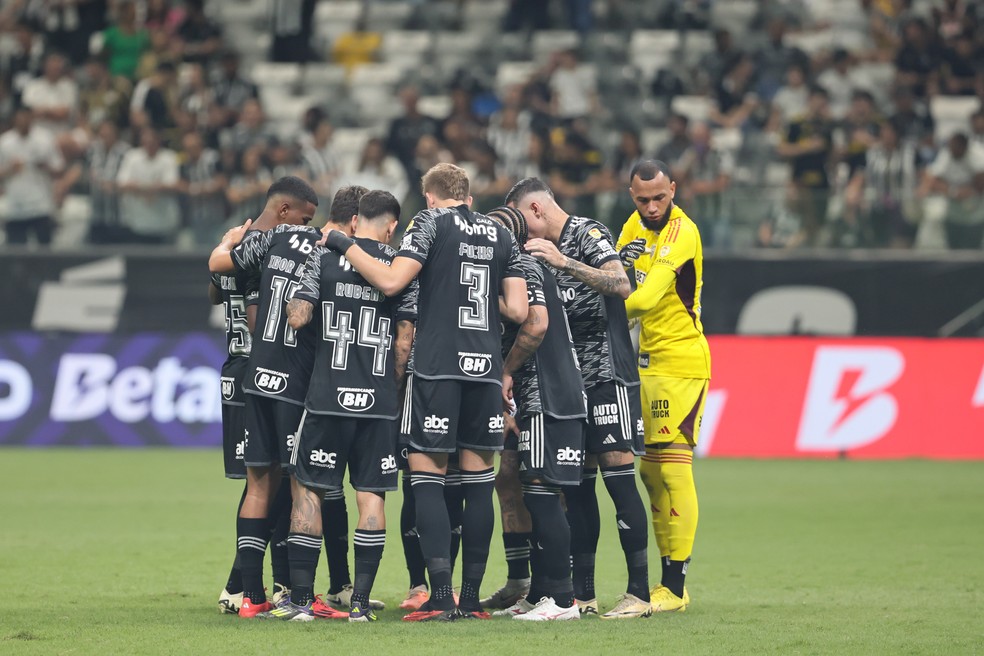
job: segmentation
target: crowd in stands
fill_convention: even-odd
[[[247,0],[268,4],[263,59],[307,72],[267,93],[254,74],[257,53],[230,38],[224,17],[239,0],[8,0],[0,11],[0,213],[6,244],[47,244],[62,230],[65,242],[171,244],[187,248],[211,246],[228,226],[259,214],[269,182],[288,173],[310,180],[322,198],[321,214],[338,186],[355,183],[391,191],[413,210],[420,206],[416,185],[422,172],[437,162],[452,161],[468,169],[478,210],[492,209],[516,180],[533,175],[546,179],[568,212],[597,217],[617,229],[632,210],[626,174],[639,159],[657,156],[674,170],[678,203],[700,224],[707,247],[807,247],[982,248],[984,221],[984,2],[965,0],[611,0],[599,1],[499,0],[493,31],[470,34],[466,13],[486,0],[363,0],[352,27],[319,39],[315,11],[330,22],[339,0]],[[397,5],[410,8],[399,34],[440,31],[474,43],[472,61],[438,42],[378,96],[358,73],[405,56],[370,17]],[[284,121],[283,110],[319,87],[317,74],[340,69],[340,83]],[[561,31],[573,40],[546,52],[536,51],[537,35]],[[518,43],[509,60],[481,61],[490,51],[504,51]],[[343,132],[363,134],[355,152],[338,138]],[[741,4],[742,22],[726,19]],[[438,5],[449,18],[435,26]],[[448,72],[435,85],[432,68]]]

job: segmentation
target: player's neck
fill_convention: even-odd
[[[453,199],[441,199],[434,202],[432,208],[435,209],[439,209],[455,207],[462,205],[468,205],[465,201]]]
[[[276,212],[264,210],[254,221],[252,225],[252,229],[263,231],[273,229],[280,223],[277,219]]]
[[[368,239],[383,243],[387,242],[385,230],[379,230],[375,229],[370,226],[358,226],[353,236],[356,238]]]
[[[558,207],[556,211],[550,213],[547,218],[547,231],[545,237],[551,242],[558,243],[565,227],[570,217],[570,215]]]

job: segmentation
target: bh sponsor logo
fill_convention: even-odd
[[[471,353],[459,352],[459,367],[464,374],[473,377],[483,377],[491,371],[492,359],[490,354]]]
[[[289,378],[289,374],[284,373],[258,367],[254,379],[254,383],[258,391],[273,395],[278,395],[282,393],[286,390]]]
[[[432,433],[445,434],[449,433],[449,418],[442,418],[435,415],[430,415],[424,419],[424,431]]]
[[[369,409],[375,404],[374,389],[352,388],[338,388],[339,392],[338,397],[338,402],[341,407],[352,412],[363,412]]]
[[[231,401],[235,395],[235,380],[231,377],[221,377],[221,389],[222,399],[225,401]]]
[[[321,449],[311,451],[309,458],[310,464],[314,466],[330,469],[334,469],[337,461],[337,453],[333,452],[327,452]]]
[[[582,451],[570,448],[570,446],[557,450],[556,460],[559,465],[573,465],[580,466],[582,463]]]

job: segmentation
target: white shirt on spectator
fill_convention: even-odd
[[[794,117],[804,114],[807,110],[808,92],[807,86],[803,85],[797,88],[786,86],[781,87],[773,98],[773,105],[778,112],[784,126]]]
[[[51,132],[34,124],[26,136],[14,130],[9,130],[0,136],[0,166],[5,167],[18,160],[24,164],[20,171],[9,176],[5,181],[6,201],[7,209],[4,217],[9,220],[18,220],[53,216],[55,209],[52,188],[52,175],[46,167],[57,171],[63,168],[64,162]]]
[[[954,160],[948,148],[942,149],[928,169],[928,173],[934,177],[944,181],[951,186],[964,187],[972,184],[975,175],[984,173],[984,146],[971,142],[965,155],[961,160]]]
[[[40,77],[32,80],[25,86],[22,98],[23,104],[35,110],[44,110],[64,108],[69,109],[69,117],[62,121],[57,121],[40,118],[35,118],[35,123],[40,127],[45,128],[57,134],[72,129],[72,118],[78,107],[78,91],[76,83],[70,78],[63,77],[53,83],[46,78]]]
[[[583,117],[589,114],[592,108],[591,101],[596,89],[593,67],[579,67],[573,69],[561,68],[557,69],[550,78],[550,87],[557,100],[557,117],[567,119]]]
[[[149,196],[142,194],[121,192],[120,203],[120,213],[121,221],[137,233],[151,235],[174,235],[179,228],[180,220],[178,200],[174,193],[166,192]],[[142,148],[131,148],[123,158],[117,178],[117,184],[122,185],[130,183],[149,185],[175,185],[179,179],[179,166],[177,154],[167,148],[160,148],[154,157],[149,157],[147,152]]]

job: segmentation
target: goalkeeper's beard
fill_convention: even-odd
[[[660,232],[665,225],[666,225],[674,207],[674,203],[671,199],[666,209],[660,218],[653,220],[646,218],[642,218],[642,222],[647,228],[656,232]]]

